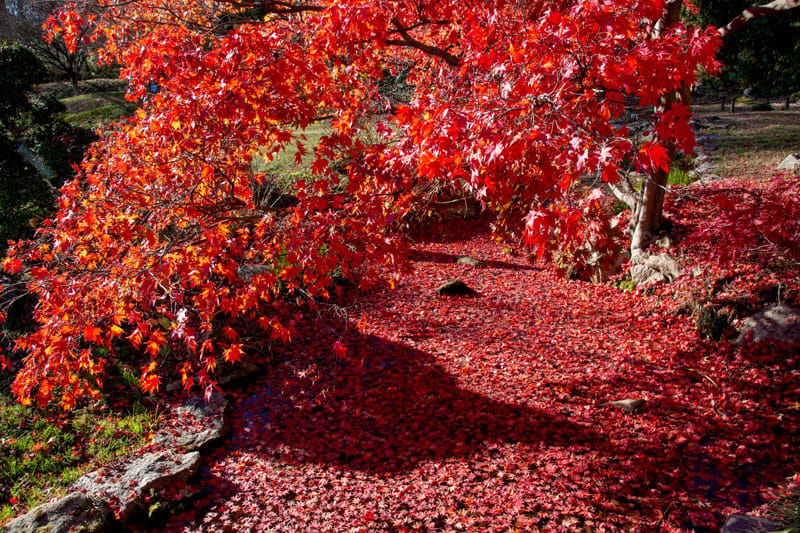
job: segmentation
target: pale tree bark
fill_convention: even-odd
[[[640,257],[649,244],[653,234],[661,227],[663,220],[663,206],[668,176],[668,172],[660,169],[647,176],[640,190],[635,195],[635,202],[631,224],[631,255],[634,262]],[[652,34],[653,38],[657,38],[679,20],[683,0],[670,0],[665,7],[664,13],[654,27]],[[680,102],[688,103],[689,92],[685,87],[682,91],[666,93],[662,96],[656,110],[662,112],[669,110],[675,103]],[[670,153],[671,159],[676,154]]]
[[[719,28],[719,35],[724,38],[744,27],[750,21],[775,15],[782,12],[790,11],[796,9],[800,9],[800,0],[774,0],[762,6],[756,6],[748,8],[729,22],[726,26]]]

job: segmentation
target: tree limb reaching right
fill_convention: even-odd
[[[767,4],[748,8],[729,22],[726,26],[719,28],[719,33],[722,38],[726,38],[731,34],[737,31],[753,20],[763,18],[774,15],[778,13],[792,10],[800,8],[800,0],[773,0]]]

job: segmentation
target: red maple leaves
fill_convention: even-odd
[[[56,217],[42,227],[36,243],[14,247],[4,265],[11,272],[36,269],[30,287],[39,297],[38,330],[15,343],[28,354],[14,385],[20,401],[46,403],[59,395],[64,408],[96,392],[95,379],[106,363],[94,353],[127,344],[157,360],[173,362],[142,373],[142,386],[154,390],[161,367],[196,374],[183,384],[211,387],[218,358],[236,362],[250,341],[236,335],[287,341],[294,338],[288,302],[314,305],[330,296],[334,277],[357,278],[362,287],[370,287],[381,264],[401,265],[406,244],[402,232],[416,209],[425,209],[429,190],[449,190],[474,196],[498,215],[496,230],[543,245],[609,238],[599,220],[586,220],[575,185],[582,177],[597,173],[612,181],[625,157],[644,169],[665,168],[668,146],[689,147],[693,141],[685,113],[675,111],[655,118],[648,143],[639,148],[628,131],[613,122],[623,116],[626,97],[650,105],[666,92],[692,82],[698,66],[713,71],[716,33],[679,25],[657,36],[651,32],[664,6],[664,0],[530,2],[378,2],[267,3],[257,20],[237,2],[203,3],[182,1],[110,3],[91,21],[67,5],[48,25],[68,43],[90,23],[105,40],[99,58],[121,64],[131,100],[142,102],[138,113],[110,129],[88,154],[77,179],[63,188]],[[313,175],[283,186],[296,200],[289,208],[264,205],[256,192],[272,178],[252,172],[254,154],[274,154],[290,144],[314,152]],[[414,95],[398,103],[381,93],[381,81],[404,70]],[[331,118],[331,132],[315,147],[305,147],[301,130],[321,117]],[[160,88],[155,95],[146,91],[153,82]],[[567,253],[582,253],[576,244]]]
[[[771,487],[797,468],[798,397],[796,359],[774,347],[735,350],[726,344],[700,340],[689,317],[674,315],[662,299],[627,293],[608,286],[565,280],[552,270],[511,258],[491,241],[485,226],[446,225],[447,240],[421,242],[411,255],[416,269],[393,289],[383,288],[360,298],[348,324],[328,319],[298,323],[298,341],[286,349],[283,361],[237,397],[232,414],[233,437],[210,460],[201,480],[206,491],[192,510],[172,517],[166,530],[221,530],[232,524],[253,530],[511,530],[684,531],[719,528],[726,515],[760,504]],[[459,277],[479,293],[474,298],[438,297],[433,289],[449,277]],[[634,415],[604,403],[619,398],[644,398],[645,405]],[[483,268],[455,264],[455,258],[467,253],[486,262]],[[349,351],[345,359],[329,347],[338,342]]]

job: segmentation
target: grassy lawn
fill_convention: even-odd
[[[767,172],[774,170],[788,154],[800,152],[800,108],[793,106],[789,111],[776,104],[772,111],[757,111],[743,110],[733,113],[720,111],[718,106],[697,106],[692,109],[701,119],[705,117],[717,117],[723,120],[726,126],[717,126],[698,132],[699,135],[708,134],[715,136],[718,148],[714,156],[721,177],[725,177],[746,175],[754,177],[762,176]]]
[[[63,118],[73,125],[80,126],[93,130],[104,125],[117,120],[131,113],[137,108],[135,104],[124,99],[124,92],[112,91],[91,93],[65,98],[59,100],[68,108]]]
[[[309,175],[314,158],[313,147],[317,145],[322,137],[331,133],[330,122],[322,121],[310,125],[304,131],[296,130],[295,135],[303,135],[305,139],[304,144],[307,151],[299,165],[296,161],[296,155],[298,151],[294,143],[289,144],[269,162],[265,152],[253,159],[252,166],[254,173],[266,172],[277,177],[290,178]]]
[[[132,452],[148,442],[152,436],[159,419],[158,409],[145,403],[141,395],[132,390],[130,382],[136,376],[131,372],[120,372],[120,376],[113,381],[110,388],[115,392],[108,395],[105,401],[68,413],[40,410],[18,404],[9,393],[10,376],[6,374],[0,383],[0,524],[54,497],[63,495],[67,487],[83,474],[111,461],[116,457]]]

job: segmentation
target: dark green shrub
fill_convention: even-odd
[[[69,125],[56,115],[65,109],[55,98],[30,96],[34,84],[44,78],[45,70],[38,58],[28,49],[14,45],[0,45],[0,118],[0,254],[5,250],[8,240],[30,238],[39,222],[52,212],[58,187],[73,175],[72,165],[79,162],[87,145],[93,140],[93,133]]]
[[[0,94],[0,121],[7,130],[13,126],[8,122],[21,111],[30,108],[27,95],[35,84],[45,80],[46,72],[41,62],[29,49],[16,45],[0,45]]]

